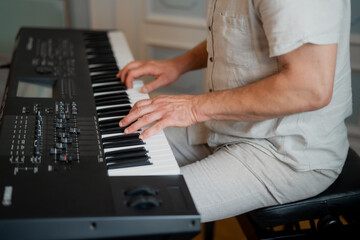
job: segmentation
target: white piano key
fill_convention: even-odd
[[[120,82],[118,81],[112,81],[110,82],[97,83],[93,83],[92,86],[93,87],[105,86],[115,84]]]
[[[94,93],[95,98],[97,96],[105,96],[110,94],[119,93],[119,94],[122,93],[126,92],[126,90],[118,90],[114,91],[102,92]]]
[[[108,72],[112,72],[108,70],[103,70],[105,71],[91,72],[88,74],[91,76],[95,76],[110,73]],[[114,76],[115,78],[115,73]]]
[[[120,116],[107,117],[103,117],[98,119],[99,121],[99,122],[112,119],[119,119],[119,121],[124,117],[126,116],[124,116],[118,115]]]
[[[110,31],[109,30],[108,35],[112,49],[114,56],[120,69],[124,67],[125,65],[134,60],[133,56],[131,52],[126,39],[125,36],[122,31]]]
[[[96,107],[96,111],[97,110],[112,108],[116,107],[129,106],[133,106],[133,104],[114,104],[116,105],[112,105],[102,106]]]

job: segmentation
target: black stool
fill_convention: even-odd
[[[326,190],[317,196],[307,199],[295,202],[258,209],[236,217],[248,239],[337,239],[360,239],[360,157],[351,149],[349,149],[348,155],[342,172],[336,181]],[[212,233],[214,226],[212,222],[205,225],[205,239],[213,239]],[[308,225],[304,230],[298,223],[302,221],[307,221]]]

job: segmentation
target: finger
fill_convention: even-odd
[[[128,64],[121,70],[119,72],[117,76],[118,77],[120,78],[121,82],[125,83],[127,75],[128,75],[129,71],[133,70],[132,69],[140,67],[143,63],[143,61],[136,61],[132,62]],[[130,83],[128,87],[133,88],[132,87],[132,83]],[[131,87],[130,86],[131,84]]]
[[[145,64],[130,70],[127,74],[125,81],[125,85],[128,86],[128,84],[132,83],[136,78],[146,75],[150,75],[155,76],[157,75],[157,71],[152,65],[148,64]]]
[[[142,87],[141,92],[145,93],[149,93],[155,90],[156,89],[161,87],[167,85],[167,83],[164,78],[160,77],[159,78],[147,84]]]
[[[153,109],[150,105],[152,101],[151,99],[147,99],[143,100],[136,102],[132,109],[130,110],[129,114],[122,119],[119,123],[120,128],[121,127],[126,126],[130,124],[138,119],[144,115],[147,114],[153,110]]]
[[[140,129],[160,119],[161,115],[162,114],[156,113],[149,113],[151,114],[147,114],[141,117],[135,122],[129,126],[124,130],[125,134],[127,134],[135,132]]]
[[[133,61],[129,63],[122,68],[117,75],[117,76],[121,78],[122,74],[123,74],[131,69],[138,67],[143,64],[143,61]]]
[[[165,128],[168,127],[168,123],[167,125],[166,120],[163,120],[159,121],[147,129],[142,132],[139,137],[140,139],[145,140],[152,136],[156,134]]]
[[[116,75],[116,77],[121,79],[121,74],[125,72],[126,70],[127,72],[127,68],[128,68],[131,63],[132,65],[132,62],[129,63],[122,68],[120,70]]]

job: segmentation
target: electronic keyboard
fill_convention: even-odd
[[[102,31],[35,28],[22,28],[18,33],[0,114],[0,239],[91,239],[108,238],[131,239],[189,239],[200,231],[200,218],[163,131],[143,142],[138,136],[143,129],[134,134],[124,134],[118,123],[128,113],[135,102],[149,97],[139,91],[143,83],[139,80],[135,80],[133,89],[129,89],[115,77],[119,70],[133,59],[124,35],[121,31]]]

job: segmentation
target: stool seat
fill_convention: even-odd
[[[326,190],[320,194],[314,197],[290,203],[262,208],[247,213],[247,216],[252,224],[255,225],[255,232],[258,232],[262,230],[266,231],[273,227],[312,219],[319,219],[319,223],[316,227],[318,231],[320,221],[326,218],[330,219],[328,223],[340,216],[347,216],[351,219],[357,219],[356,222],[359,223],[360,215],[360,158],[353,149],[349,149],[348,155],[342,171],[337,180]]]

